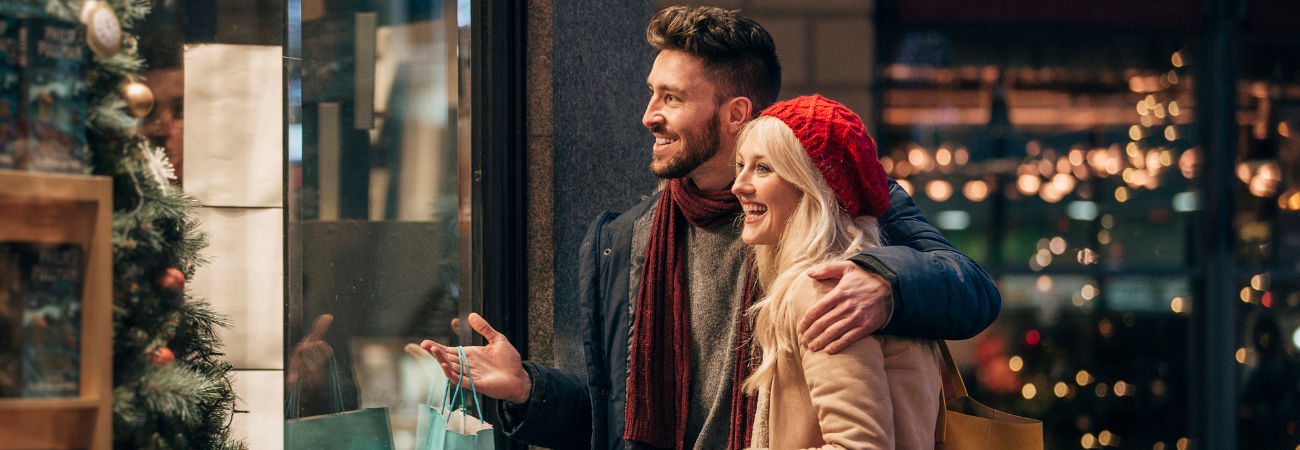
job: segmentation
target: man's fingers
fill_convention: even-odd
[[[851,344],[859,340],[864,338],[869,334],[866,327],[856,327],[845,333],[838,339],[825,346],[824,351],[829,354],[834,354],[846,348]]]
[[[814,267],[807,272],[808,276],[819,280],[836,279],[841,278],[847,273],[857,268],[857,264],[850,261],[838,261],[834,262],[824,263]]]
[[[471,313],[469,316],[469,322],[472,327],[488,341],[489,345],[505,340],[504,336],[492,328],[488,322],[476,313]]]
[[[313,323],[311,332],[302,340],[305,341],[322,340],[324,335],[331,325],[334,318],[331,314],[322,314],[316,318],[316,319]]]
[[[814,324],[814,323],[841,304],[841,291],[838,289],[833,289],[811,306],[799,321],[797,329],[800,334],[806,333]],[[823,329],[826,324],[822,324]]]
[[[810,351],[819,351],[829,343],[841,337],[853,326],[853,322],[848,318],[844,318],[831,324],[817,336],[813,337],[806,346]]]

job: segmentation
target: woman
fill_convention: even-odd
[[[809,351],[798,344],[797,321],[812,304],[834,286],[805,276],[807,269],[824,262],[846,260],[864,248],[881,245],[876,218],[889,208],[888,183],[876,155],[875,146],[857,116],[839,103],[814,95],[777,103],[747,125],[738,138],[737,177],[732,189],[745,209],[742,240],[751,246],[758,282],[766,295],[749,309],[754,339],[762,352],[762,361],[745,383],[746,392],[759,395],[752,446],[776,449],[826,448],[863,449],[932,449],[940,405],[941,383],[938,354],[934,342],[877,335],[864,339],[833,355]]]

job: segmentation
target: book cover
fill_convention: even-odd
[[[23,46],[20,108],[21,130],[26,138],[19,140],[15,155],[15,167],[19,169],[48,172],[81,173],[86,144],[84,123],[87,111],[87,89],[83,68],[86,49],[84,28],[81,24],[50,19],[22,19],[19,34],[20,45]]]
[[[21,282],[18,255],[9,250],[9,243],[0,243],[0,397],[21,397],[20,360],[20,339],[22,327],[22,305],[20,292]]]
[[[21,306],[21,314],[16,345],[10,344],[7,351],[0,352],[12,358],[12,349],[16,347],[18,363],[18,392],[20,397],[34,398],[53,397],[76,397],[79,393],[81,324],[83,271],[83,253],[80,245],[67,243],[59,244],[24,242],[9,242],[0,244],[0,264],[6,265],[0,271],[7,279],[17,274],[16,289],[13,281],[0,281],[0,286],[7,286],[11,296],[16,293]],[[14,322],[10,319],[4,327],[12,327]],[[15,390],[10,385],[6,394]]]
[[[20,56],[22,52],[19,40],[19,22],[16,18],[0,14],[0,169],[11,169],[15,167],[15,144],[19,140],[18,113],[20,94],[20,79],[21,75]]]

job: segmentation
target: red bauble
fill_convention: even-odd
[[[173,353],[168,347],[161,347],[153,352],[150,356],[152,364],[158,367],[163,367],[173,362],[175,358]]]
[[[178,268],[170,267],[163,271],[156,281],[156,283],[159,287],[177,292],[181,292],[184,290],[185,278],[182,272]]]

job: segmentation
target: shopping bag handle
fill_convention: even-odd
[[[328,369],[332,386],[331,406],[332,413],[339,413],[344,412],[344,404],[339,379],[337,359],[332,355],[327,360]],[[300,408],[301,398],[302,382],[300,377],[298,381],[294,382],[292,386],[289,398],[290,408],[286,413],[286,419],[291,419],[296,418]]]
[[[964,382],[948,347],[945,340],[939,340],[937,343],[948,373],[948,380],[953,387],[956,398],[967,397],[968,393],[965,387]],[[946,436],[946,421],[947,403],[941,382],[939,389],[939,394],[940,404],[936,421],[936,442],[945,442]]]
[[[457,385],[457,389],[452,395],[451,405],[453,408],[457,405],[456,401],[460,396],[464,379],[468,375],[471,385],[475,405],[480,420],[485,420],[481,410],[481,402],[478,397],[472,373],[468,366],[468,359],[463,347],[459,346],[457,348],[460,370]],[[449,379],[444,393],[443,410],[447,412],[447,391],[451,388]],[[461,402],[467,402],[468,400],[462,398]]]

